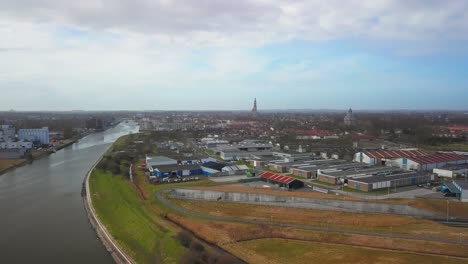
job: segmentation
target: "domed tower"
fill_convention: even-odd
[[[347,126],[352,126],[356,125],[357,121],[356,117],[355,117],[351,108],[348,111],[348,112],[344,119],[344,124]]]

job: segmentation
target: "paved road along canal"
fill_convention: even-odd
[[[123,135],[138,131],[138,127],[132,123],[122,123],[117,126],[104,132],[87,136],[78,142],[49,156],[25,166],[16,169],[0,176],[0,263],[113,263],[112,259],[97,237],[88,220],[81,196],[82,182],[87,172],[98,159],[117,138]]]

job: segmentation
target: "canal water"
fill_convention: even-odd
[[[49,156],[25,166],[16,169],[0,176],[0,263],[113,263],[112,259],[97,237],[88,220],[81,196],[82,183],[86,173],[115,140],[123,135],[138,132],[138,126],[133,123],[121,123],[115,127],[104,132],[89,135],[78,142]]]

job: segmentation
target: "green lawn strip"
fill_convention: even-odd
[[[135,189],[131,187],[126,179],[121,176],[112,176],[111,174],[95,171],[91,177],[90,186],[93,197],[93,204],[100,219],[113,236],[125,250],[139,263],[151,263],[164,261],[164,263],[175,263],[185,250],[174,237],[177,231],[166,228],[161,225],[162,220],[150,210],[151,204],[140,199]]]

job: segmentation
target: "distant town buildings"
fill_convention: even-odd
[[[344,124],[347,126],[355,126],[357,124],[357,120],[354,114],[353,115],[353,110],[350,108],[344,119]]]
[[[0,125],[0,158],[5,159],[16,159],[20,158],[24,156],[27,150],[31,149],[33,146],[33,140],[30,140],[24,137],[16,136],[16,128],[12,125],[8,124]],[[19,131],[24,131],[23,129]]]

